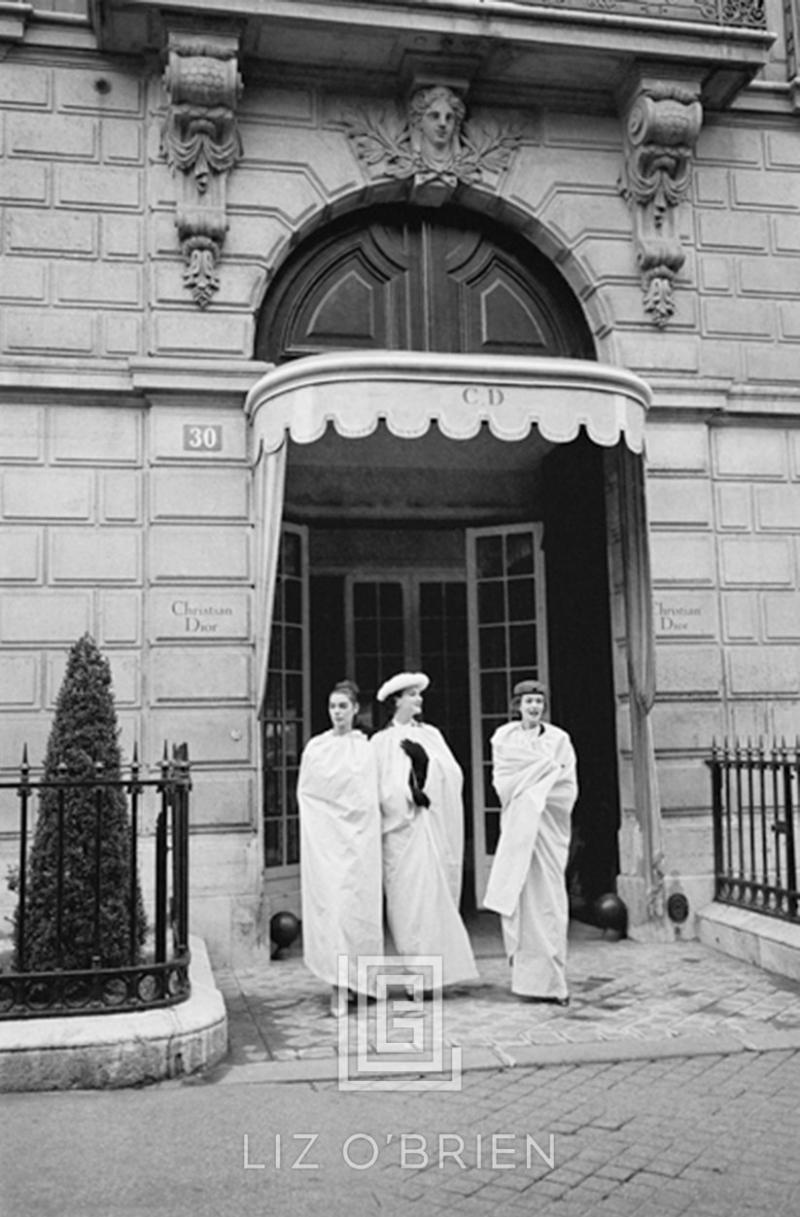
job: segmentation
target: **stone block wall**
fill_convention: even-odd
[[[204,890],[219,899],[256,888],[250,855],[255,837],[257,747],[253,663],[251,474],[242,409],[153,403],[122,407],[58,403],[4,406],[0,412],[0,539],[3,591],[0,607],[0,768],[5,779],[15,776],[25,743],[34,771],[41,766],[68,650],[83,631],[91,632],[110,661],[124,757],[129,762],[135,743],[143,766],[153,772],[166,744],[188,742],[193,771],[191,824],[194,835],[212,832],[217,843],[211,851],[195,841],[193,853],[212,862],[193,866],[193,897],[208,919]],[[1,865],[16,863],[17,799],[5,792],[0,807]],[[226,925],[205,931],[213,946],[230,931]]]
[[[704,763],[713,739],[795,739],[800,718],[800,426],[789,425],[766,427],[748,420],[655,422],[648,429],[648,506],[650,521],[658,695],[653,717],[668,858],[673,870],[705,875],[707,899],[711,894],[710,776]]]

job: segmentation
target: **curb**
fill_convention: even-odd
[[[132,1087],[192,1073],[218,1063],[227,1051],[227,1015],[222,995],[216,987],[203,940],[194,936],[190,941],[191,956],[190,973],[192,992],[188,1000],[176,1006],[141,1012],[17,1020],[0,1023],[0,1092],[11,1092]]]
[[[800,1030],[780,1031],[766,1029],[739,1037],[729,1034],[669,1036],[657,1039],[603,1041],[538,1046],[521,1044],[466,1047],[462,1049],[461,1072],[490,1071],[544,1067],[707,1056],[719,1056],[776,1051],[800,1051]],[[256,1062],[240,1065],[226,1065],[223,1061],[208,1080],[217,1085],[281,1083],[335,1082],[339,1080],[339,1061],[337,1056]],[[390,1078],[398,1089],[406,1089],[416,1078],[424,1078],[431,1089],[449,1082],[452,1077],[410,1068],[407,1074],[373,1072],[356,1089],[370,1090],[371,1082]]]

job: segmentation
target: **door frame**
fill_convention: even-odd
[[[481,696],[481,677],[478,602],[478,576],[476,564],[476,541],[482,536],[501,536],[532,532],[534,539],[534,587],[537,658],[536,677],[544,683],[548,682],[547,622],[546,609],[546,569],[543,543],[544,527],[541,521],[470,528],[466,528],[468,647],[472,738],[471,755],[472,761],[474,874],[476,907],[481,909],[493,855],[487,853],[485,817],[487,809],[484,784],[487,759],[484,749],[484,735]]]

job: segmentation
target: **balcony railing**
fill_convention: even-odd
[[[559,10],[567,14],[571,12],[583,12],[623,18],[650,18],[660,21],[689,23],[761,30],[766,29],[766,0],[671,0],[667,3],[663,0],[517,0],[518,5],[547,10]],[[483,0],[456,0],[460,8],[478,10],[487,8]],[[429,0],[433,4],[439,0]]]

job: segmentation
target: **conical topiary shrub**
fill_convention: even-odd
[[[54,788],[42,791],[29,865],[26,908],[24,965],[26,971],[91,968],[98,960],[101,967],[117,967],[136,963],[146,932],[143,903],[138,883],[133,894],[137,915],[135,941],[131,945],[131,839],[126,797],[122,789],[78,787],[61,792]],[[73,645],[58,698],[45,761],[44,781],[60,778],[120,780],[121,760],[109,665],[88,633]],[[64,808],[61,938],[58,942],[57,909],[58,897],[59,801],[63,796]],[[101,826],[99,918],[96,918],[96,833],[98,800]]]

